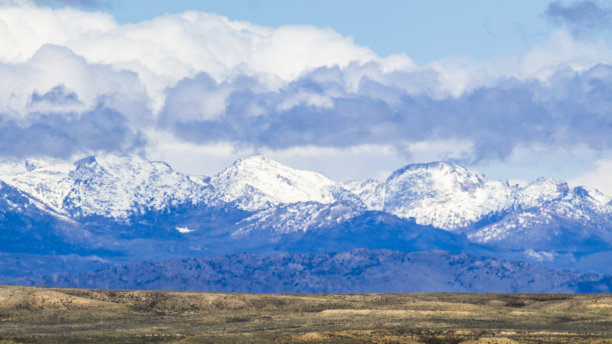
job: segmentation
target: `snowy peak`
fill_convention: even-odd
[[[435,163],[409,165],[393,173],[385,182],[384,201],[383,210],[404,218],[414,218],[418,224],[432,225],[441,228],[450,230],[466,226],[478,220],[487,214],[500,211],[509,208],[512,204],[514,190],[506,184],[501,182],[488,180],[485,176],[472,173],[457,164],[451,163],[433,162]]]
[[[454,163],[436,162],[431,163],[417,164],[410,164],[396,171],[387,179],[386,184],[400,183],[404,181],[418,181],[424,183],[438,191],[446,190],[451,191],[457,191],[468,190],[479,186],[488,180],[482,175],[472,173],[463,167]]]
[[[124,218],[132,214],[145,210],[158,210],[166,206],[182,203],[200,201],[205,195],[204,187],[193,181],[189,177],[173,171],[165,162],[152,162],[135,155],[101,154],[80,159],[73,164],[40,162],[3,168],[4,174],[0,177],[9,184],[31,195],[58,213],[76,216],[89,216],[93,215],[117,218]]]
[[[602,210],[606,210],[612,214],[612,199],[595,189],[583,186],[579,186],[572,189],[572,194],[576,196],[581,198],[584,202],[590,204],[593,208],[597,208]]]
[[[468,238],[474,242],[493,244],[501,243],[507,247],[547,248],[557,241],[565,242],[566,249],[571,246],[587,240],[603,243],[612,243],[612,205],[609,198],[596,190],[584,187],[578,187],[570,189],[566,182],[552,179],[541,178],[518,190],[516,194],[514,210],[497,221],[468,234]]]
[[[319,173],[293,169],[272,160],[263,156],[255,156],[245,159],[240,159],[231,166],[210,179],[210,183],[220,198],[226,202],[235,202],[244,209],[251,210],[261,209],[271,205],[296,203],[301,202],[315,202],[323,204],[332,203],[349,191],[337,187],[336,183]]]
[[[95,156],[89,156],[84,158],[83,158],[74,162],[74,164],[77,168],[78,169],[90,169],[88,170],[94,169],[98,166],[99,166],[98,162]]]
[[[69,173],[68,179],[72,181],[72,186],[63,202],[63,208],[81,216],[97,215],[118,218],[124,217],[147,210],[159,210],[167,206],[173,206],[183,203],[193,203],[202,200],[205,194],[202,186],[193,181],[189,177],[172,170],[170,166],[162,162],[152,162],[138,156],[116,155],[105,154],[79,160],[75,164],[75,169]]]

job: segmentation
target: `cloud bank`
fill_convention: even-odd
[[[241,149],[283,151],[308,148],[351,149],[358,147],[390,147],[399,154],[410,155],[417,145],[430,145],[440,159],[450,157],[468,163],[507,159],[517,148],[533,146],[566,149],[582,147],[604,153],[612,150],[612,53],[603,41],[582,40],[562,30],[554,34],[545,46],[535,47],[525,55],[482,62],[449,58],[418,66],[405,54],[381,57],[332,30],[306,26],[264,27],[202,12],[167,15],[136,24],[120,25],[108,14],[83,12],[72,8],[54,9],[23,3],[0,6],[0,80],[11,80],[0,84],[0,156],[18,158],[35,155],[61,157],[101,150],[109,151],[160,150],[166,143],[208,147],[221,144]],[[608,11],[589,1],[566,6],[558,2],[551,3],[546,13],[549,17],[575,25],[592,25],[594,29],[607,25]],[[444,151],[439,142],[460,142]]]
[[[430,140],[462,140],[473,142],[473,151],[463,158],[473,161],[484,159],[504,159],[519,145],[541,145],[570,148],[582,144],[594,149],[605,150],[612,148],[612,99],[608,96],[612,90],[612,66],[598,65],[582,72],[560,70],[544,82],[506,79],[493,86],[481,87],[460,96],[436,99],[424,94],[411,95],[403,90],[366,77],[362,78],[356,90],[347,91],[340,68],[321,68],[305,75],[276,91],[256,92],[257,87],[243,88],[249,81],[238,80],[233,83],[218,84],[205,74],[184,80],[168,90],[165,108],[161,111],[160,122],[186,141],[208,144],[217,141],[226,141],[277,149],[309,145],[333,147],[348,147],[363,144],[391,145]],[[401,77],[409,79],[414,76],[405,72]],[[219,111],[218,104],[224,104],[224,111]]]

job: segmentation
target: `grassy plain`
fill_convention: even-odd
[[[2,286],[0,290],[0,344],[27,343],[612,343],[612,294],[469,294],[447,293],[373,294],[263,294],[96,290]]]

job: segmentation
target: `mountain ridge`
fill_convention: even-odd
[[[567,182],[542,178],[522,187],[493,180],[453,163],[438,162],[407,165],[395,171],[384,181],[371,180],[336,182],[317,172],[296,170],[262,156],[241,159],[214,176],[198,177],[180,173],[164,162],[150,161],[140,156],[102,154],[81,159],[72,164],[37,161],[25,161],[0,164],[0,182],[22,194],[35,211],[0,202],[0,211],[10,214],[0,222],[7,240],[0,244],[0,252],[14,252],[14,259],[54,253],[58,249],[66,255],[80,252],[69,260],[94,261],[99,255],[101,264],[125,264],[139,260],[156,260],[194,256],[212,256],[225,253],[328,252],[358,248],[402,250],[409,252],[435,249],[530,262],[553,268],[570,268],[612,274],[612,269],[594,258],[612,256],[612,202],[608,196],[587,187],[570,188]],[[33,234],[40,245],[36,252],[28,252],[27,244],[15,246],[11,243],[28,243]],[[62,264],[58,263],[47,270],[54,273],[63,271]],[[32,223],[37,231],[28,231],[22,223]],[[18,253],[10,246],[22,247]]]
[[[354,249],[350,251],[331,253],[281,253],[273,255],[239,254],[197,259],[192,258],[151,263],[138,263],[77,275],[62,274],[43,278],[21,279],[20,284],[83,288],[180,290],[220,292],[277,293],[317,293],[420,292],[426,291],[451,292],[535,292],[541,293],[610,292],[612,288],[612,278],[593,274],[579,274],[569,271],[557,271],[529,264],[489,258],[478,259],[464,254],[451,254],[441,251],[430,251],[409,253],[387,250]]]
[[[211,190],[202,190],[207,187],[214,188],[218,199],[225,202],[232,202],[250,193],[249,186],[266,198],[254,206],[242,205],[244,209],[255,210],[272,205],[308,202],[327,204],[342,200],[350,200],[356,203],[362,203],[372,210],[385,210],[364,200],[378,191],[385,197],[393,188],[384,184],[392,184],[402,178],[422,184],[416,186],[410,185],[421,201],[432,193],[432,186],[439,187],[436,192],[444,191],[446,196],[461,192],[471,192],[492,182],[496,191],[501,191],[502,198],[519,191],[518,198],[506,206],[531,207],[560,198],[569,191],[578,190],[588,196],[596,195],[600,207],[612,205],[612,199],[595,189],[582,186],[569,188],[567,182],[541,177],[524,187],[511,186],[506,182],[490,180],[485,175],[474,173],[455,163],[438,162],[409,164],[396,170],[383,182],[370,179],[344,182],[336,182],[319,173],[287,167],[264,156],[256,156],[238,160],[214,176],[202,178],[174,171],[167,163],[159,161],[149,161],[137,155],[122,155],[104,154],[80,159],[71,164],[61,163],[52,164],[47,163],[39,167],[26,160],[21,165],[22,171],[10,171],[6,164],[0,164],[0,180],[30,194],[56,210],[65,198],[52,202],[43,196],[45,184],[63,184],[65,177],[71,177],[73,184],[75,180],[82,181],[86,179],[90,182],[95,178],[97,183],[110,171],[121,171],[124,175],[111,176],[107,182],[125,181],[124,185],[134,181],[136,177],[128,178],[129,172],[142,172],[139,185],[148,180],[158,181],[162,176],[168,179],[150,187],[174,187],[173,192],[183,183],[189,182],[199,193],[208,195]],[[196,195],[179,195],[185,199],[191,196],[192,203],[206,201]],[[70,186],[58,185],[64,191],[57,193],[66,196],[71,190]],[[174,186],[168,175],[179,179]],[[398,216],[405,217],[399,211],[388,210]],[[37,183],[30,185],[25,181],[38,179]],[[454,228],[436,224],[439,228],[450,229]],[[116,215],[111,212],[111,216],[126,216],[125,212]],[[390,199],[387,209],[394,207]],[[384,190],[376,190],[380,186],[386,186]],[[366,194],[362,191],[366,188],[371,190]],[[148,199],[158,201],[154,196]],[[292,195],[286,191],[296,191]],[[148,195],[137,195],[144,198]],[[400,188],[401,193],[407,191]]]
[[[312,202],[326,205],[344,200],[353,203],[355,208],[387,212],[400,217],[414,220],[420,225],[429,225],[446,230],[462,232],[493,214],[505,213],[516,215],[514,220],[508,218],[505,223],[508,228],[516,228],[518,224],[537,220],[527,219],[533,208],[548,209],[538,216],[545,222],[555,216],[584,223],[600,216],[607,222],[612,220],[612,200],[596,190],[584,187],[569,188],[567,182],[544,178],[540,178],[524,187],[511,186],[503,182],[490,180],[483,175],[471,172],[455,163],[440,162],[409,164],[395,171],[383,182],[372,180],[336,182],[319,173],[293,169],[262,156],[240,159],[214,176],[205,178],[192,177],[175,171],[165,162],[150,161],[138,156],[104,154],[98,157],[92,156],[77,160],[71,168],[64,164],[36,166],[26,161],[19,172],[6,174],[7,168],[0,169],[0,180],[28,194],[59,214],[74,218],[97,216],[121,219],[151,210],[157,211],[180,204],[200,204],[210,206],[223,206],[230,203],[247,211],[265,211],[277,206]],[[479,242],[499,241],[507,235],[499,222],[496,226],[485,228],[479,233],[472,231],[470,236]]]

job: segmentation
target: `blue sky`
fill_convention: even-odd
[[[206,1],[0,0],[0,79],[13,82],[0,84],[0,159],[39,157],[69,159],[101,151],[143,154],[153,159],[165,160],[181,171],[200,174],[213,174],[236,158],[262,153],[291,166],[321,171],[335,179],[384,178],[393,170],[413,161],[452,160],[486,173],[491,177],[526,183],[540,176],[569,179],[572,184],[588,184],[612,193],[612,100],[609,96],[612,86],[612,7],[601,1],[378,1]]]

